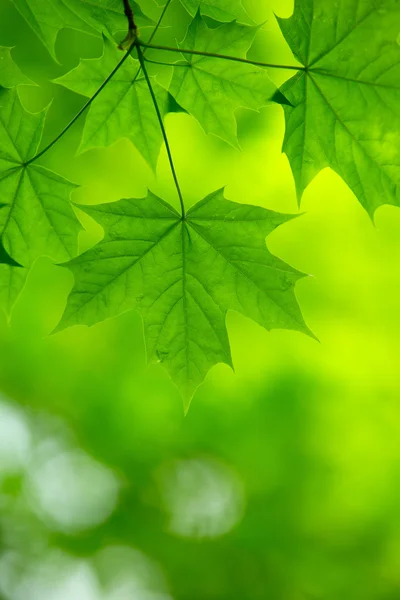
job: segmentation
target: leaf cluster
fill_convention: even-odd
[[[199,122],[204,131],[239,149],[236,118],[238,107],[256,111],[272,101],[282,105],[287,126],[283,146],[291,165],[299,198],[320,170],[329,166],[342,177],[371,216],[380,204],[400,204],[400,3],[396,0],[344,0],[339,3],[328,0],[296,0],[292,18],[277,20],[298,64],[281,65],[251,60],[248,54],[260,29],[251,20],[239,0],[180,0],[191,19],[184,40],[172,47],[157,45],[154,40],[172,0],[160,7],[147,0],[130,3],[140,35],[128,36],[123,56],[114,40],[115,34],[127,28],[123,0],[57,0],[51,4],[36,0],[11,0],[54,58],[57,32],[65,26],[103,37],[104,49],[101,58],[82,60],[77,67],[58,79],[57,83],[87,98],[85,106],[47,147],[40,146],[47,110],[32,115],[22,106],[17,87],[31,84],[14,63],[9,48],[0,48],[0,304],[9,313],[23,285],[28,271],[38,257],[47,256],[71,270],[76,280],[58,329],[80,324],[91,325],[135,308],[142,315],[149,361],[162,363],[182,393],[186,406],[212,366],[221,362],[233,366],[226,324],[226,312],[235,309],[268,329],[285,328],[308,333],[293,291],[302,274],[269,253],[264,239],[290,217],[247,204],[225,200],[223,190],[215,191],[187,212],[164,123],[167,113],[174,109],[184,110]],[[161,147],[165,145],[181,208],[180,213],[150,191],[144,199],[131,199],[90,207],[81,207],[105,229],[102,241],[80,255],[77,237],[82,227],[70,198],[75,185],[40,165],[40,160],[85,112],[86,118],[79,151],[108,146],[123,137],[128,138],[155,172]],[[278,90],[268,76],[268,69],[283,69],[294,75]]]

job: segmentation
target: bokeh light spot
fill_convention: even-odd
[[[214,538],[228,533],[240,520],[243,514],[244,504],[244,493],[243,486],[238,476],[227,466],[215,460],[209,459],[189,459],[167,464],[161,468],[158,478],[163,505],[169,516],[169,528],[170,532],[183,537],[204,538]]]
[[[0,396],[0,477],[7,473],[20,471],[29,461],[31,444],[31,436],[28,422],[22,410],[5,401]]]
[[[32,496],[36,511],[51,521],[53,529],[71,533],[87,529],[98,525],[107,519],[113,511],[117,503],[119,485],[114,473],[81,451],[69,451],[45,458],[39,464],[33,465],[29,477],[29,492]]]
[[[4,556],[0,564],[0,571],[1,577],[0,590],[11,600],[103,600],[95,572],[87,562],[75,559],[58,550],[52,550],[40,559],[27,564],[21,556],[9,556],[7,561]]]
[[[96,566],[102,580],[104,600],[172,600],[167,590],[167,585],[163,574],[158,565],[139,550],[127,547],[109,547],[102,550],[96,557]]]

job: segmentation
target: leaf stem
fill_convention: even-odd
[[[45,154],[61,139],[89,107],[117,72],[127,59],[135,45],[131,45],[119,62],[92,97],[88,100],[74,117],[58,135],[42,150],[23,164],[26,166],[34,162],[40,158]],[[152,41],[160,26],[167,9],[172,0],[168,0],[149,39],[149,43]],[[133,81],[133,83],[137,80],[140,70],[139,69]]]
[[[166,147],[169,162],[174,181],[180,202],[182,219],[185,220],[186,214],[183,198],[176,172],[170,147],[168,138],[156,96],[146,67],[142,49],[138,40],[135,44],[137,51],[140,64],[147,83],[160,126]]]
[[[74,117],[58,135],[42,150],[29,160],[25,162],[25,166],[29,165],[41,157],[45,154],[61,139],[93,102],[105,87],[108,83],[118,71],[127,59],[130,54],[133,47],[133,45],[126,53],[106,79],[105,79],[101,85],[92,97],[88,100]]]
[[[145,62],[164,66],[175,67],[190,67],[190,65],[187,61],[185,62],[177,63],[179,62],[173,63],[171,63],[153,60],[148,58],[144,57]]]
[[[305,70],[305,67],[301,66],[287,65],[260,62],[238,57],[228,56],[230,55],[219,54],[202,51],[192,50],[152,44],[139,41],[137,44],[145,48],[185,54],[216,58],[238,62],[249,64],[256,66],[280,69],[293,70]]]
[[[148,44],[152,44],[151,43],[155,36],[159,28],[168,8],[171,3],[172,0],[167,0],[162,12],[161,13],[157,23],[153,31],[152,32],[150,37],[148,41]]]
[[[164,8],[152,33],[149,39],[148,44],[152,44],[151,43],[159,28],[168,8],[172,0],[168,0],[164,7]],[[142,68],[139,68],[134,78],[132,83],[136,82],[139,76],[141,69]],[[146,48],[145,47],[142,53],[144,56],[146,49]]]

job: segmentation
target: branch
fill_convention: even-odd
[[[145,63],[142,49],[138,41],[137,41],[135,45],[137,49],[138,56],[141,67],[147,83],[148,88],[150,93],[160,126],[166,147],[168,158],[174,181],[177,191],[181,207],[182,220],[185,220],[186,215],[184,203],[172,156],[172,155],[166,131],[158,104]]]
[[[129,31],[132,31],[136,33],[137,29],[136,23],[135,22],[133,13],[129,0],[123,0],[125,14],[128,20]]]
[[[272,68],[292,70],[305,70],[304,66],[285,65],[255,61],[243,58],[220,54],[206,52],[204,51],[191,50],[158,45],[154,45],[150,43],[146,43],[139,41],[139,45],[145,48],[165,51],[207,57],[227,60],[249,64],[256,66]]]
[[[123,50],[128,49],[134,44],[137,38],[137,25],[136,25],[132,8],[131,8],[129,0],[123,0],[124,8],[124,13],[127,18],[128,22],[128,32],[126,37],[122,41],[119,45],[119,48]]]

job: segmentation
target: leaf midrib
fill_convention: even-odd
[[[310,68],[308,73],[315,73],[321,76],[329,77],[334,79],[346,81],[352,83],[374,87],[378,87],[386,89],[392,89],[400,92],[400,81],[398,86],[385,84],[381,84],[381,83],[364,80],[360,80],[356,78],[351,78],[340,75],[333,73],[331,73],[325,70],[316,68]]]
[[[150,252],[164,239],[168,237],[181,222],[178,218],[175,223],[174,223],[164,232],[162,236],[155,241],[147,250],[134,261],[117,274],[100,290],[94,294],[90,296],[90,298],[78,307],[73,312],[68,315],[68,319],[69,318],[77,313],[88,304],[96,297],[116,281],[120,277],[123,275],[137,264]],[[84,254],[80,256],[84,257]]]
[[[237,266],[217,247],[204,235],[201,232],[200,228],[196,227],[195,223],[192,221],[189,223],[199,236],[218,254],[236,271],[244,278],[253,286],[257,288],[261,293],[265,294],[278,309],[285,313],[303,329],[304,328],[304,324],[296,320],[291,314],[286,312],[268,293],[257,285],[257,283],[250,279],[248,275]]]

